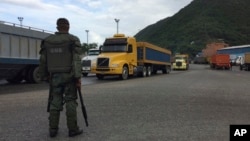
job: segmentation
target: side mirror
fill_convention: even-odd
[[[129,45],[128,48],[128,53],[132,53],[133,51],[132,45]]]

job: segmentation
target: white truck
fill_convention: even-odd
[[[92,67],[91,65],[94,60],[95,62],[97,57],[100,53],[100,50],[95,48],[96,49],[91,49],[88,51],[88,55],[82,58],[82,75],[86,77],[86,75],[87,77],[90,72],[91,74],[91,67]]]
[[[41,41],[46,37],[52,34],[52,32],[47,31],[40,29],[16,24],[3,21],[0,21],[0,80],[4,79],[11,83],[18,83],[24,81],[30,83],[40,83],[40,78],[38,74],[39,59],[40,55],[39,54]]]

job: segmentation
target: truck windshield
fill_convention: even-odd
[[[175,57],[175,59],[181,60],[182,59],[187,59],[184,57]]]
[[[90,50],[88,53],[89,56],[99,55],[100,50],[99,52],[99,50]]]
[[[102,47],[102,52],[126,52],[127,50],[126,45],[106,45]]]

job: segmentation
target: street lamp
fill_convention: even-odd
[[[117,24],[117,35],[118,33],[118,27],[120,19],[115,19],[117,18],[114,19]]]
[[[87,46],[88,44],[88,34],[89,30],[85,30],[87,34]]]
[[[24,18],[22,17],[18,17],[19,22],[20,20],[20,24],[22,27],[22,22]]]

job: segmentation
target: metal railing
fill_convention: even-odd
[[[3,21],[0,20],[0,24],[10,25],[11,26],[18,27],[26,29],[38,31],[46,33],[55,33],[52,31],[46,30],[33,27],[23,25],[9,22]]]

